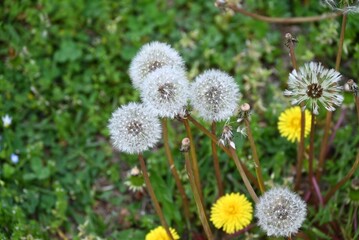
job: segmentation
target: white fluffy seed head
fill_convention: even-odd
[[[277,237],[282,236],[287,237],[298,232],[298,230],[301,226],[306,216],[306,203],[296,194],[285,188],[274,188],[264,193],[264,195],[260,197],[259,201],[256,205],[256,209],[255,214],[258,220],[258,225],[266,232],[268,236],[275,236]]]
[[[161,136],[161,128],[160,123],[157,117],[151,113],[149,109],[142,104],[132,103],[121,107],[112,113],[112,116],[109,121],[108,127],[110,131],[110,134],[113,145],[117,150],[128,153],[132,154],[136,153],[140,153],[152,147],[157,143]]]
[[[325,107],[329,111],[334,111],[336,106],[340,106],[343,100],[342,92],[343,88],[338,84],[341,79],[341,74],[333,69],[325,69],[320,63],[310,62],[299,68],[299,71],[294,70],[290,73],[288,83],[288,89],[284,91],[284,95],[292,97],[292,105],[298,105],[302,102],[304,102],[311,107],[314,114],[319,114],[319,103]]]
[[[152,43],[145,44],[139,51],[130,64],[129,73],[133,85],[136,89],[140,89],[140,87],[145,77],[150,73],[164,66],[171,66],[183,69],[185,72],[185,66],[183,60],[176,50],[167,44],[158,42],[150,42]]]
[[[198,114],[207,121],[220,121],[232,116],[235,111],[240,97],[239,88],[234,79],[234,78],[223,72],[218,70],[207,70],[196,78],[194,82],[191,84],[190,95],[190,99],[193,106],[194,110],[198,111]]]
[[[140,88],[141,92],[141,97],[144,104],[149,107],[152,112],[160,117],[164,117],[173,118],[178,114],[182,112],[184,108],[187,104],[189,88],[189,83],[186,77],[186,75],[182,68],[178,68],[170,66],[165,66],[149,74],[148,74]]]

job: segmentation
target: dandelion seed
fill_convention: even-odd
[[[292,192],[285,188],[274,188],[264,193],[264,195],[260,197],[259,201],[256,206],[255,216],[258,218],[258,225],[266,232],[268,236],[274,236],[278,237],[281,236],[287,237],[298,232],[298,230],[301,226],[306,216],[306,203],[296,194]]]
[[[152,147],[157,143],[161,136],[161,130],[160,123],[157,117],[151,113],[148,108],[141,104],[133,103],[121,107],[114,111],[111,118],[110,118],[108,127],[110,131],[111,139],[114,147],[120,151],[126,152],[131,154],[135,153],[139,153],[147,150]]]
[[[129,74],[131,78],[133,86],[138,89],[141,89],[142,82],[147,75],[155,70],[165,66],[170,66],[179,68],[185,71],[185,67],[184,62],[178,52],[171,47],[167,44],[158,42],[152,42],[143,46],[137,54],[133,59],[130,65]]]
[[[281,136],[286,137],[289,141],[293,142],[297,141],[297,143],[300,139],[301,127],[301,111],[300,107],[296,106],[285,110],[285,111],[280,114],[278,124],[278,128]],[[311,126],[310,127],[312,115],[311,114],[308,110],[305,110],[305,130],[304,134],[305,138],[309,134]]]
[[[338,84],[341,78],[341,74],[333,69],[328,70],[324,68],[320,63],[311,62],[306,64],[302,67],[298,71],[294,70],[290,73],[289,77],[288,86],[288,90],[284,90],[284,95],[293,97],[292,105],[298,105],[303,101],[310,105],[314,114],[319,114],[319,110],[318,101],[329,111],[333,111],[335,110],[334,106],[340,106],[343,100],[343,96],[341,94],[342,88]]]
[[[237,132],[241,134],[242,136],[246,137],[247,135],[246,127],[238,127],[237,130]]]
[[[208,70],[202,74],[197,77],[191,87],[190,96],[191,102],[194,108],[202,118],[208,121],[219,121],[224,120],[232,116],[235,111],[240,97],[239,90],[238,86],[233,78],[227,74],[218,70]]]
[[[148,106],[153,113],[161,117],[173,118],[177,115],[182,113],[187,103],[188,98],[189,84],[184,72],[182,69],[174,68],[170,66],[166,66],[147,75],[141,88],[141,96],[143,101],[146,106]]]
[[[210,220],[214,225],[218,229],[223,229],[223,231],[230,234],[240,230],[248,226],[253,218],[253,210],[252,205],[244,195],[237,193],[230,193],[218,199],[213,205],[211,209],[211,213]]]
[[[12,122],[12,118],[7,114],[6,115],[2,117],[3,124],[4,128],[6,128],[10,126]]]
[[[129,190],[133,192],[143,192],[145,185],[144,178],[141,171],[135,166],[128,171],[125,182],[124,183],[127,187],[128,185]]]
[[[358,13],[359,11],[359,1],[357,0],[323,0],[321,1],[322,5],[326,5],[329,6],[332,10],[339,11],[346,13]]]
[[[170,240],[170,238],[167,234],[165,228],[164,228],[161,226],[158,227],[152,230],[146,235],[145,240]],[[169,228],[170,231],[173,239],[176,240],[181,238],[179,236],[175,229],[171,228]]]

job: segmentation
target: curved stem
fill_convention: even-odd
[[[189,120],[200,130],[206,135],[213,141],[217,143],[218,143],[218,140],[215,135],[208,131],[205,127],[192,117],[193,116],[188,115],[187,118]],[[219,143],[219,147],[229,156],[231,156],[231,154],[229,150],[224,146],[220,144]]]
[[[246,128],[248,137],[253,155],[254,164],[255,166],[255,170],[261,193],[263,194],[265,191],[264,183],[261,169],[256,147],[252,133],[250,126],[250,124],[248,119],[247,117],[244,121]]]
[[[196,204],[200,219],[201,222],[206,234],[207,238],[207,239],[212,240],[214,239],[212,232],[209,225],[204,206],[200,198],[199,190],[197,185],[195,181],[194,172],[192,168],[191,162],[190,159],[189,154],[190,153],[186,152],[184,153],[185,157],[185,162],[189,180],[193,194]]]
[[[326,13],[318,16],[304,17],[295,17],[287,18],[271,17],[265,16],[250,12],[249,12],[245,10],[241,7],[236,4],[228,4],[227,6],[235,12],[239,13],[257,20],[263,21],[268,23],[285,24],[305,23],[310,22],[320,21],[326,19],[330,19],[335,18],[341,15],[342,14],[341,12],[333,13]]]
[[[195,146],[193,138],[188,120],[189,119],[183,119],[183,123],[185,127],[187,135],[190,141],[190,151],[192,163],[193,172],[196,184],[198,188],[199,193],[202,204],[203,206],[204,204],[203,195],[201,183],[200,181],[200,177],[198,163],[196,153]]]
[[[296,191],[299,187],[301,182],[302,167],[303,165],[304,151],[304,145],[305,125],[305,116],[304,103],[303,101],[300,105],[301,111],[301,121],[300,140],[297,149],[297,157],[296,172],[295,187]],[[290,51],[290,55],[293,68],[298,72],[298,68],[295,54],[294,49],[294,44],[292,40],[288,40],[288,46]]]
[[[331,123],[332,117],[332,112],[328,111],[327,112],[323,138],[321,143],[319,159],[318,167],[316,175],[317,176],[317,180],[319,181],[324,170],[324,163],[328,148],[328,141]],[[340,38],[338,46],[338,53],[337,51],[335,70],[337,71],[339,70],[342,56],[343,46],[345,36],[345,32],[347,20],[347,14],[343,14],[341,29]]]
[[[315,129],[315,116],[312,111],[311,127],[310,132],[310,138],[309,155],[309,177],[309,181],[312,191],[313,183],[312,185],[313,172],[313,168],[314,150],[314,139],[315,133],[314,135]]]
[[[223,196],[224,192],[222,178],[221,180],[221,175],[219,161],[217,151],[217,142],[212,140],[211,139],[211,144],[213,160],[214,167],[218,190],[218,197],[219,197]],[[211,130],[211,132],[214,136],[216,132],[216,123],[214,120],[212,123]]]
[[[258,198],[245,173],[240,162],[236,153],[235,149],[230,146],[229,145],[229,149],[232,155],[232,157],[238,170],[245,185],[250,195],[255,203],[257,203],[259,199]]]
[[[355,96],[355,101],[357,113],[358,121],[359,124],[359,96]]]
[[[167,234],[171,240],[174,240],[170,231],[167,223],[164,216],[156,196],[153,189],[152,185],[150,181],[146,165],[142,154],[140,153],[138,156],[140,162],[141,170],[143,174],[144,180],[149,194],[156,212],[158,216],[160,219],[161,224],[165,229]]]
[[[167,122],[168,121],[164,118],[161,119],[162,123],[162,133],[165,151],[169,165],[170,169],[175,181],[177,187],[179,191],[181,196],[184,209],[184,213],[189,226],[190,224],[190,213],[189,204],[184,188],[182,184],[178,173],[172,156],[169,144],[168,133]]]
[[[205,127],[197,121],[191,116],[190,115],[186,117],[190,120],[193,124],[213,141],[216,142],[218,142],[218,140],[215,135],[214,135],[208,131]],[[254,185],[259,189],[259,184],[255,177],[253,175],[244,164],[243,164],[241,160],[240,163],[245,173],[249,178]],[[228,157],[232,158],[232,154],[230,152],[228,148],[220,144],[219,147],[226,153]]]
[[[343,184],[350,179],[355,172],[359,165],[359,153],[358,151],[356,158],[356,159],[352,167],[345,177],[341,180],[333,187],[329,190],[324,199],[324,204],[326,204],[330,199]]]

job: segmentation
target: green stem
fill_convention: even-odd
[[[215,173],[216,178],[217,182],[218,192],[218,197],[220,197],[224,195],[223,183],[221,177],[220,166],[217,151],[217,142],[212,140],[211,141],[211,146],[212,150],[213,162]],[[216,132],[216,123],[214,120],[212,123],[211,130],[211,132],[214,136]]]
[[[258,156],[256,147],[252,133],[249,120],[246,118],[244,121],[246,128],[248,137],[253,155],[255,170],[261,193],[263,194],[265,191],[264,183],[261,169],[260,162]]]
[[[200,219],[200,220],[205,231],[205,233],[207,237],[207,239],[212,240],[214,239],[212,232],[209,225],[204,206],[201,200],[199,190],[195,181],[194,173],[188,152],[185,152],[184,155],[185,155],[185,159],[186,167],[189,178],[190,183],[193,194],[196,204]]]
[[[328,145],[328,141],[332,117],[332,112],[328,111],[327,111],[325,124],[324,133],[321,144],[320,151],[318,167],[316,175],[317,176],[317,180],[319,181],[324,170],[324,163],[327,151]],[[342,56],[344,39],[345,38],[345,34],[347,19],[347,14],[343,14],[341,29],[340,38],[338,46],[338,53],[337,51],[335,70],[339,71]]]
[[[232,155],[232,159],[233,159],[238,170],[245,185],[250,195],[255,203],[257,203],[259,199],[258,198],[245,173],[240,162],[236,153],[235,149],[230,146],[229,145],[229,149]]]
[[[301,123],[300,140],[298,144],[297,153],[296,175],[295,184],[295,189],[298,189],[300,185],[301,181],[302,168],[303,164],[304,152],[304,145],[305,125],[305,112],[304,107],[305,105],[303,101],[300,105],[301,111]],[[290,55],[293,68],[298,72],[298,68],[295,54],[294,49],[294,44],[292,40],[291,40],[287,43],[289,44],[288,46],[290,51]]]
[[[218,140],[215,135],[214,135],[210,132],[201,124],[197,121],[191,116],[189,115],[187,118],[200,130],[212,140],[212,141],[217,142],[218,142]],[[259,184],[255,177],[253,175],[244,164],[243,164],[241,160],[240,163],[246,174],[254,185],[259,189]],[[228,148],[224,146],[221,144],[219,144],[219,147],[226,153],[228,157],[232,158],[232,155]]]
[[[202,205],[204,205],[203,195],[202,188],[200,180],[200,177],[198,163],[197,159],[195,146],[193,136],[191,132],[190,126],[188,120],[189,119],[183,119],[183,121],[186,131],[188,139],[189,137],[190,143],[190,151],[192,163],[193,172],[195,180],[196,185],[197,185]]]
[[[314,150],[314,139],[315,133],[314,135],[315,129],[315,116],[312,111],[311,127],[310,132],[310,138],[309,155],[309,183],[311,187],[311,191],[313,187],[312,181],[313,175],[313,168]]]
[[[165,150],[165,151],[170,169],[173,176],[175,180],[176,185],[179,191],[181,196],[184,209],[184,213],[189,227],[190,225],[190,214],[189,203],[183,186],[176,168],[170,148],[169,143],[168,133],[167,120],[164,118],[161,119],[162,123],[162,133]]]
[[[359,96],[355,96],[355,101],[357,113],[358,121],[359,124]]]
[[[160,219],[161,224],[165,229],[168,236],[171,240],[174,240],[170,231],[167,223],[164,216],[156,196],[153,189],[152,185],[150,181],[146,165],[142,154],[140,153],[138,156],[140,163],[141,168],[146,186],[151,199],[154,206],[155,210],[157,214]]]

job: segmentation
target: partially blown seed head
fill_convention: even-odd
[[[141,87],[141,96],[144,104],[150,108],[152,112],[161,117],[165,117],[174,118],[178,114],[182,112],[187,103],[189,87],[189,83],[186,78],[185,73],[182,69],[169,66],[165,66],[147,75],[148,76],[144,79],[144,83]]]
[[[239,90],[238,86],[233,78],[227,74],[221,71],[217,70],[208,70],[203,73],[196,78],[194,83],[192,83],[191,90],[190,98],[194,109],[198,111],[199,115],[203,118],[208,121],[220,121],[230,117],[233,115],[240,97]]]
[[[306,63],[303,67],[299,68],[299,71],[294,70],[290,73],[289,78],[288,85],[288,89],[284,91],[284,95],[292,97],[292,105],[298,105],[303,101],[310,105],[314,114],[319,114],[319,108],[318,104],[319,102],[329,111],[333,111],[335,110],[334,106],[340,106],[344,98],[341,94],[342,87],[337,84],[341,79],[341,74],[333,69],[325,69],[320,63],[310,62],[311,63]]]
[[[126,152],[131,154],[136,153],[140,153],[152,147],[157,143],[161,136],[161,129],[159,121],[157,117],[151,113],[151,111],[143,105],[135,103],[131,103],[127,105],[120,107],[116,111],[112,113],[112,117],[110,118],[108,127],[110,131],[111,139],[114,147],[120,151]]]
[[[137,54],[133,59],[130,65],[129,73],[132,83],[135,88],[139,89],[145,77],[150,73],[156,70],[165,66],[171,66],[179,68],[185,70],[184,62],[178,52],[171,47],[167,44],[158,42],[152,42],[143,46]]]
[[[321,0],[322,4],[325,5],[329,6],[332,10],[339,11],[346,13],[358,13],[359,11],[359,1],[357,0]]]
[[[255,216],[258,218],[258,225],[266,232],[268,236],[277,236],[275,237],[283,236],[287,237],[298,232],[298,230],[301,226],[306,216],[306,203],[296,194],[292,192],[285,188],[275,188],[266,192],[259,200],[256,206]]]

